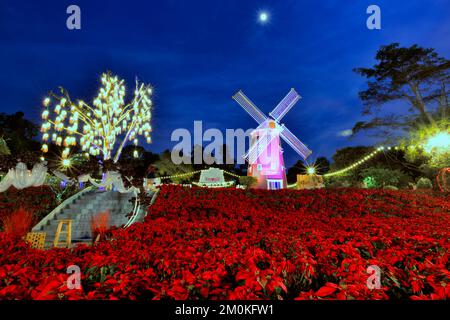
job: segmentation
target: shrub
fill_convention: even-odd
[[[370,187],[376,188],[380,188],[387,185],[394,186],[400,188],[406,187],[411,180],[411,177],[399,170],[386,169],[384,168],[371,167],[371,168],[364,169],[361,173],[362,176],[365,181],[370,181]]]
[[[34,217],[32,212],[27,211],[21,207],[20,208],[2,219],[4,232],[14,237],[22,237],[26,235],[31,229],[33,225],[34,221]]]
[[[391,190],[398,190],[398,188],[394,186],[388,185],[386,186],[382,189]]]
[[[416,187],[417,185],[417,189],[432,189],[433,187],[431,180],[425,177],[421,177],[417,182]]]
[[[324,177],[324,183],[326,188],[339,188],[360,187],[359,182],[353,179],[350,175],[346,174],[347,175],[339,175],[328,177]]]
[[[251,188],[252,187],[257,183],[257,179],[251,176],[241,176],[239,179],[239,183],[245,187],[247,189]]]

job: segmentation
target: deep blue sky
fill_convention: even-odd
[[[170,140],[170,133],[177,128],[193,129],[193,120],[203,120],[204,126],[222,129],[255,127],[255,123],[230,97],[241,88],[264,112],[269,112],[292,86],[304,97],[288,114],[282,122],[314,151],[312,158],[323,155],[330,157],[339,147],[377,142],[363,134],[351,140],[338,134],[363,118],[357,93],[366,86],[364,80],[351,71],[355,67],[373,65],[375,54],[380,45],[398,42],[404,45],[417,44],[434,48],[443,56],[450,57],[450,0],[368,1],[323,0],[319,1],[283,0],[230,0],[90,1],[38,1],[0,0],[0,112],[12,113],[21,109],[30,119],[38,119],[41,109],[41,100],[49,90],[55,90],[61,85],[68,89],[72,97],[88,100],[96,93],[100,73],[110,70],[122,77],[131,85],[136,77],[155,86],[153,129],[154,143],[146,148],[157,153],[174,145]],[[82,13],[82,30],[72,32],[66,28],[66,7],[71,4],[80,5]],[[367,30],[366,25],[366,7],[371,4],[380,5],[382,13],[382,30]],[[270,22],[264,26],[257,22],[259,10],[267,10],[270,14]],[[299,157],[286,146],[287,164],[292,164]]]

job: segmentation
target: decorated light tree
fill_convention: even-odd
[[[441,169],[448,166],[450,162],[450,119],[442,117],[442,119],[437,119],[434,125],[422,126],[415,130],[410,132],[409,136],[401,142],[401,145],[405,150],[406,159],[411,162],[422,162],[422,168],[434,169],[433,170],[435,174]]]
[[[118,78],[110,73],[104,73],[101,78],[102,85],[91,106],[82,100],[72,101],[65,88],[60,88],[61,94],[50,93],[50,96],[44,99],[43,104],[46,109],[42,113],[43,124],[41,128],[43,144],[41,149],[44,153],[48,151],[48,143],[52,142],[63,147],[62,156],[63,160],[68,158],[72,147],[78,145],[86,155],[100,156],[105,160],[111,160],[116,164],[125,145],[130,142],[137,146],[141,137],[145,139],[147,143],[151,143],[150,133],[152,129],[150,123],[152,102],[150,98],[152,91],[151,87],[137,81],[133,98],[129,103],[125,104],[125,91],[124,80]]]

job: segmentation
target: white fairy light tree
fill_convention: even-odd
[[[48,152],[48,142],[51,141],[59,146],[63,146],[62,158],[67,159],[70,153],[70,147],[78,145],[86,155],[101,156],[105,160],[111,160],[117,162],[124,147],[129,141],[137,146],[139,142],[139,136],[144,137],[147,143],[151,143],[150,133],[152,129],[150,123],[152,102],[150,98],[152,91],[151,87],[137,81],[133,99],[126,105],[125,100],[125,91],[124,80],[118,78],[110,73],[103,73],[101,79],[102,85],[97,96],[93,101],[92,106],[81,100],[73,102],[65,89],[60,87],[61,95],[51,93],[49,97],[44,99],[43,104],[46,109],[42,113],[43,123],[41,129],[43,142],[42,147],[42,152]]]

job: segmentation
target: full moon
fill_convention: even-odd
[[[266,23],[268,21],[269,17],[268,13],[266,12],[260,12],[259,15],[259,21],[262,23]]]

